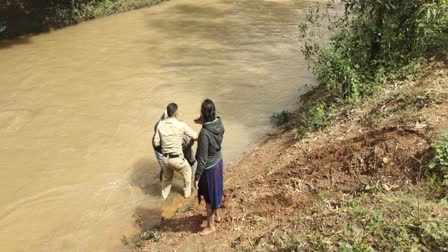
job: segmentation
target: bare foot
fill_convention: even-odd
[[[216,231],[215,227],[207,227],[203,229],[199,234],[202,236],[208,235]]]
[[[215,216],[214,219],[215,222],[220,223],[222,221],[221,217]]]

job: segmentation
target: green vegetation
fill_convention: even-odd
[[[436,192],[439,192],[439,197],[447,199],[446,198],[448,195],[448,131],[442,131],[441,135],[441,139],[433,144],[433,147],[435,151],[435,154],[429,165],[430,170],[432,171],[431,176],[429,179]]]
[[[287,111],[283,111],[279,113],[273,113],[271,116],[271,122],[276,126],[280,126],[288,122],[289,119],[291,115],[291,113]]]
[[[441,0],[419,1],[421,0],[403,1],[381,0],[376,1],[356,0],[347,0],[343,5],[330,1],[325,5],[319,4],[308,9],[305,22],[299,25],[299,37],[301,41],[301,50],[319,81],[319,85],[303,97],[305,106],[292,122],[296,138],[302,139],[308,132],[319,130],[324,127],[332,109],[341,104],[358,102],[361,97],[373,95],[383,88],[389,80],[399,80],[406,79],[419,68],[421,59],[430,56],[440,56],[448,54],[448,0]],[[425,96],[415,98],[417,103],[426,104]]]
[[[309,108],[305,116],[299,118],[297,127],[293,130],[296,138],[301,139],[309,132],[316,131],[326,126],[328,117],[327,113],[329,110],[324,103],[319,103]]]
[[[143,221],[143,217],[140,215],[134,214],[133,217],[134,217],[134,221],[138,227],[142,230],[141,232],[130,237],[123,235],[122,235],[121,240],[122,244],[131,248],[139,248],[143,246],[147,240],[159,241],[161,237],[161,233],[159,230],[155,229],[145,229],[144,226]]]
[[[4,22],[0,22],[0,33],[4,32],[6,29],[7,28],[5,23]]]
[[[23,34],[47,31],[52,28],[58,28],[92,19],[96,17],[108,15],[155,4],[162,2],[164,0],[65,0],[57,1],[53,0],[49,1],[17,0],[6,0],[5,4],[0,6],[0,39],[18,36]]]
[[[159,241],[161,237],[161,233],[159,231],[155,230],[146,230],[148,231],[144,231],[137,235],[135,235],[130,238],[129,238],[124,235],[122,235],[121,240],[122,244],[127,246],[131,248],[135,248],[143,246],[147,240]]]
[[[446,99],[446,92],[426,87],[411,86],[400,89],[388,88],[388,95],[378,96],[387,84],[409,82],[427,59],[442,58],[448,54],[448,0],[405,1],[379,0],[375,1],[357,0],[346,0],[341,6],[332,1],[325,5],[319,4],[308,10],[305,22],[299,26],[302,51],[320,84],[302,97],[302,107],[290,117],[288,126],[293,129],[296,138],[302,139],[310,132],[317,131],[327,126],[335,117],[343,115],[344,120],[354,120],[365,126],[376,126],[380,120],[394,116],[398,118],[411,118],[419,111]],[[281,248],[285,251],[448,251],[448,131],[442,131],[439,140],[433,143],[431,148],[424,152],[418,161],[423,168],[417,176],[427,176],[427,180],[417,179],[415,191],[404,187],[397,192],[385,181],[380,180],[366,184],[361,192],[347,194],[348,198],[338,202],[320,193],[314,207],[306,214],[295,216],[252,242],[249,250]],[[361,118],[353,118],[350,109],[339,111],[341,107],[361,110]],[[429,126],[420,118],[415,118],[416,125]],[[363,98],[363,107],[355,106]],[[432,83],[430,75],[426,81]],[[283,230],[279,235],[276,228]]]
[[[373,195],[369,194],[364,194],[359,197],[351,197],[339,206],[331,204],[331,197],[322,194],[321,199],[316,201],[315,206],[306,214],[291,218],[284,226],[290,227],[281,232],[270,232],[257,239],[249,250],[255,250],[259,249],[272,250],[280,248],[284,251],[342,251],[346,252],[361,251],[442,251],[448,250],[448,219],[446,215],[447,204],[443,203],[436,203],[423,197],[401,192],[399,193],[377,193]],[[295,229],[296,225],[301,227]],[[313,216],[307,219],[306,216]]]
[[[360,97],[374,93],[384,84],[386,79],[401,77],[407,74],[408,66],[427,54],[437,54],[446,53],[448,44],[448,1],[444,0],[419,1],[421,0],[404,1],[380,0],[376,1],[350,0],[345,2],[343,15],[337,13],[341,6],[329,2],[324,9],[319,5],[308,10],[306,21],[299,26],[303,53],[309,62],[319,80],[338,100],[351,101],[357,101]],[[322,43],[323,31],[331,34],[327,43]]]
[[[65,6],[62,1],[54,7],[58,8],[57,13],[62,23],[64,21],[66,25],[79,22],[85,20],[93,19],[98,16],[102,16],[125,11],[161,2],[161,0],[127,0],[129,1],[121,0],[98,0],[94,1],[90,0],[71,0],[69,5],[66,2]]]

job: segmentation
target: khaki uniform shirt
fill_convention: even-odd
[[[182,140],[184,134],[193,139],[197,139],[197,133],[190,128],[186,123],[180,121],[173,117],[159,122],[156,131],[154,139],[154,146],[162,146],[162,154],[177,154],[182,155]]]

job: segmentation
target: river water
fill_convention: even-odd
[[[306,2],[290,0],[252,0],[248,1],[226,0],[174,0],[152,7],[103,18],[44,34],[0,44],[0,251],[108,251],[121,249],[120,236],[134,232],[133,214],[143,215],[147,224],[158,221],[163,209],[180,194],[180,177],[175,177],[175,186],[168,201],[163,203],[159,196],[158,170],[151,144],[153,126],[169,102],[175,101],[179,104],[181,118],[190,124],[199,113],[200,104],[205,97],[213,99],[226,127],[224,146],[224,157],[227,165],[239,158],[244,151],[261,139],[270,129],[269,116],[284,109],[293,109],[306,85],[314,81],[298,51],[297,26],[304,14]]]

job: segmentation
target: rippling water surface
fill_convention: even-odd
[[[293,109],[305,85],[313,82],[312,76],[306,71],[306,65],[298,51],[297,26],[304,14],[305,1],[281,0],[253,0],[249,1],[221,0],[198,1],[194,0],[173,0],[157,6],[103,18],[64,29],[0,45],[0,181],[0,251],[107,251],[120,249],[120,235],[134,232],[132,214],[142,214],[149,222],[158,220],[165,203],[159,199],[158,169],[151,145],[154,124],[168,103],[174,101],[178,103],[182,119],[190,123],[198,114],[201,102],[206,96],[214,100],[226,127],[224,155],[227,164],[237,159],[252,144],[260,140],[269,129],[269,116],[284,109]],[[178,186],[172,193],[171,200],[181,192]],[[178,176],[175,184],[181,184]]]

